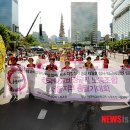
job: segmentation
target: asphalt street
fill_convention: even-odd
[[[53,103],[49,103],[39,99],[35,99],[23,98],[25,99],[21,99],[13,104],[8,103],[0,106],[0,130],[105,130],[115,130],[115,128],[119,130],[129,130],[130,126],[130,122],[126,123],[118,124],[119,123],[107,124],[102,124],[101,117],[102,119],[102,115],[120,115],[127,116],[129,120],[130,118],[130,108],[119,109],[117,110],[104,111],[99,108],[101,107],[96,107],[96,109],[95,113],[90,113],[88,108],[88,103],[79,103],[77,102],[73,104],[65,103],[59,104]],[[44,119],[37,119],[38,116],[42,108],[47,110],[47,114],[46,114]],[[85,123],[91,128],[87,128],[83,129],[79,128],[79,123],[81,123],[80,125],[84,124]]]

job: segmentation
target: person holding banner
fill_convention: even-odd
[[[50,74],[57,75],[56,69],[57,70],[58,70],[57,66],[53,63],[55,63],[55,59],[53,58],[50,59],[50,64],[46,66],[45,70],[46,70],[45,74],[47,75],[46,80],[46,90],[47,94],[50,94],[51,91],[51,95],[54,95],[55,93],[56,83],[52,83],[54,84],[52,85],[47,81],[51,78],[55,81],[56,80],[56,76],[54,76],[50,77]],[[49,103],[53,103],[55,102],[50,100]]]
[[[34,62],[33,58],[29,58],[28,60],[29,64],[27,64],[27,67],[35,68],[35,64],[33,64],[33,60]]]
[[[21,65],[17,64],[17,58],[16,57],[12,57],[11,60],[11,65],[9,66],[18,66],[19,67]],[[15,94],[12,93],[12,98],[10,99],[10,103],[16,102],[18,100],[18,96],[15,92]],[[11,70],[7,73],[9,74],[13,71],[14,71],[16,70]],[[11,89],[12,92],[16,90],[13,90],[12,86]]]
[[[130,65],[128,63],[128,59],[124,59],[123,62],[123,66],[122,64],[121,68],[124,69],[130,68]]]
[[[10,66],[19,66],[19,64],[17,64],[18,59],[16,57],[12,57],[11,59],[11,63]]]
[[[37,60],[36,61],[36,68],[41,69],[42,69],[42,57],[43,56],[39,55]]]
[[[46,66],[46,69],[44,70],[57,70],[58,69],[56,65],[53,63],[55,63],[55,59],[53,58],[50,59],[50,64]]]
[[[87,61],[84,65],[83,67],[87,69],[93,69],[94,67],[92,63],[91,62],[91,57],[87,57],[86,61],[87,59]]]
[[[83,61],[83,57],[82,59],[81,55],[78,55],[76,61]]]
[[[67,60],[65,62],[65,67],[62,68],[62,70],[68,69],[72,69],[72,67],[70,67],[70,62],[71,61]]]

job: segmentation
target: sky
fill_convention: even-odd
[[[71,2],[98,2],[98,30],[101,31],[101,35],[103,36],[107,34],[110,34],[110,29],[109,25],[112,21],[112,17],[111,12],[112,11],[111,4],[112,4],[111,0],[19,0],[19,29],[21,33],[25,36],[39,11],[41,11],[41,12],[30,33],[37,31],[38,33],[39,27],[39,23],[41,22],[43,26],[43,31],[45,31],[49,37],[52,35],[59,35],[60,24],[61,18],[61,12],[63,15],[63,19],[65,32],[65,36],[68,36],[68,30],[71,29]],[[40,19],[41,17],[41,21]]]

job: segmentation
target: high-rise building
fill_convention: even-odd
[[[71,41],[70,30],[69,28],[68,30],[68,42],[70,42]]]
[[[122,39],[123,38],[127,38],[129,37],[130,29],[130,0],[112,0],[112,4],[111,6],[113,10],[112,9],[113,21],[113,25],[112,23],[113,27],[113,35],[118,35],[118,38]]]
[[[7,26],[11,31],[15,32],[19,32],[18,19],[18,0],[0,0],[0,24],[3,24]]]
[[[97,42],[100,42],[101,38],[101,32],[99,31],[97,31]]]
[[[89,43],[94,44],[98,43],[97,42],[97,2],[72,2],[71,5],[71,41],[74,42],[82,42],[89,41]]]

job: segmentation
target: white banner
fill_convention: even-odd
[[[28,82],[27,75],[25,69],[25,68],[15,66],[11,66],[11,67],[6,68],[6,78],[4,90],[4,97],[6,97],[10,95],[16,95],[21,94],[28,93]]]
[[[91,70],[81,69],[75,69],[59,71],[46,71],[42,69],[32,69],[26,68],[26,74],[24,70],[15,70],[15,74],[11,72],[11,74],[7,74],[7,85],[5,86],[5,93],[7,93],[6,91],[9,90],[12,92],[10,88],[10,87],[14,88],[14,93],[18,93],[27,92],[27,88],[29,85],[29,89],[32,94],[38,97],[43,98],[49,100],[53,100],[58,102],[71,101],[90,101],[111,102],[125,102],[129,101],[130,88],[129,86],[130,82],[129,78],[130,74],[130,69],[126,70],[104,69]]]

